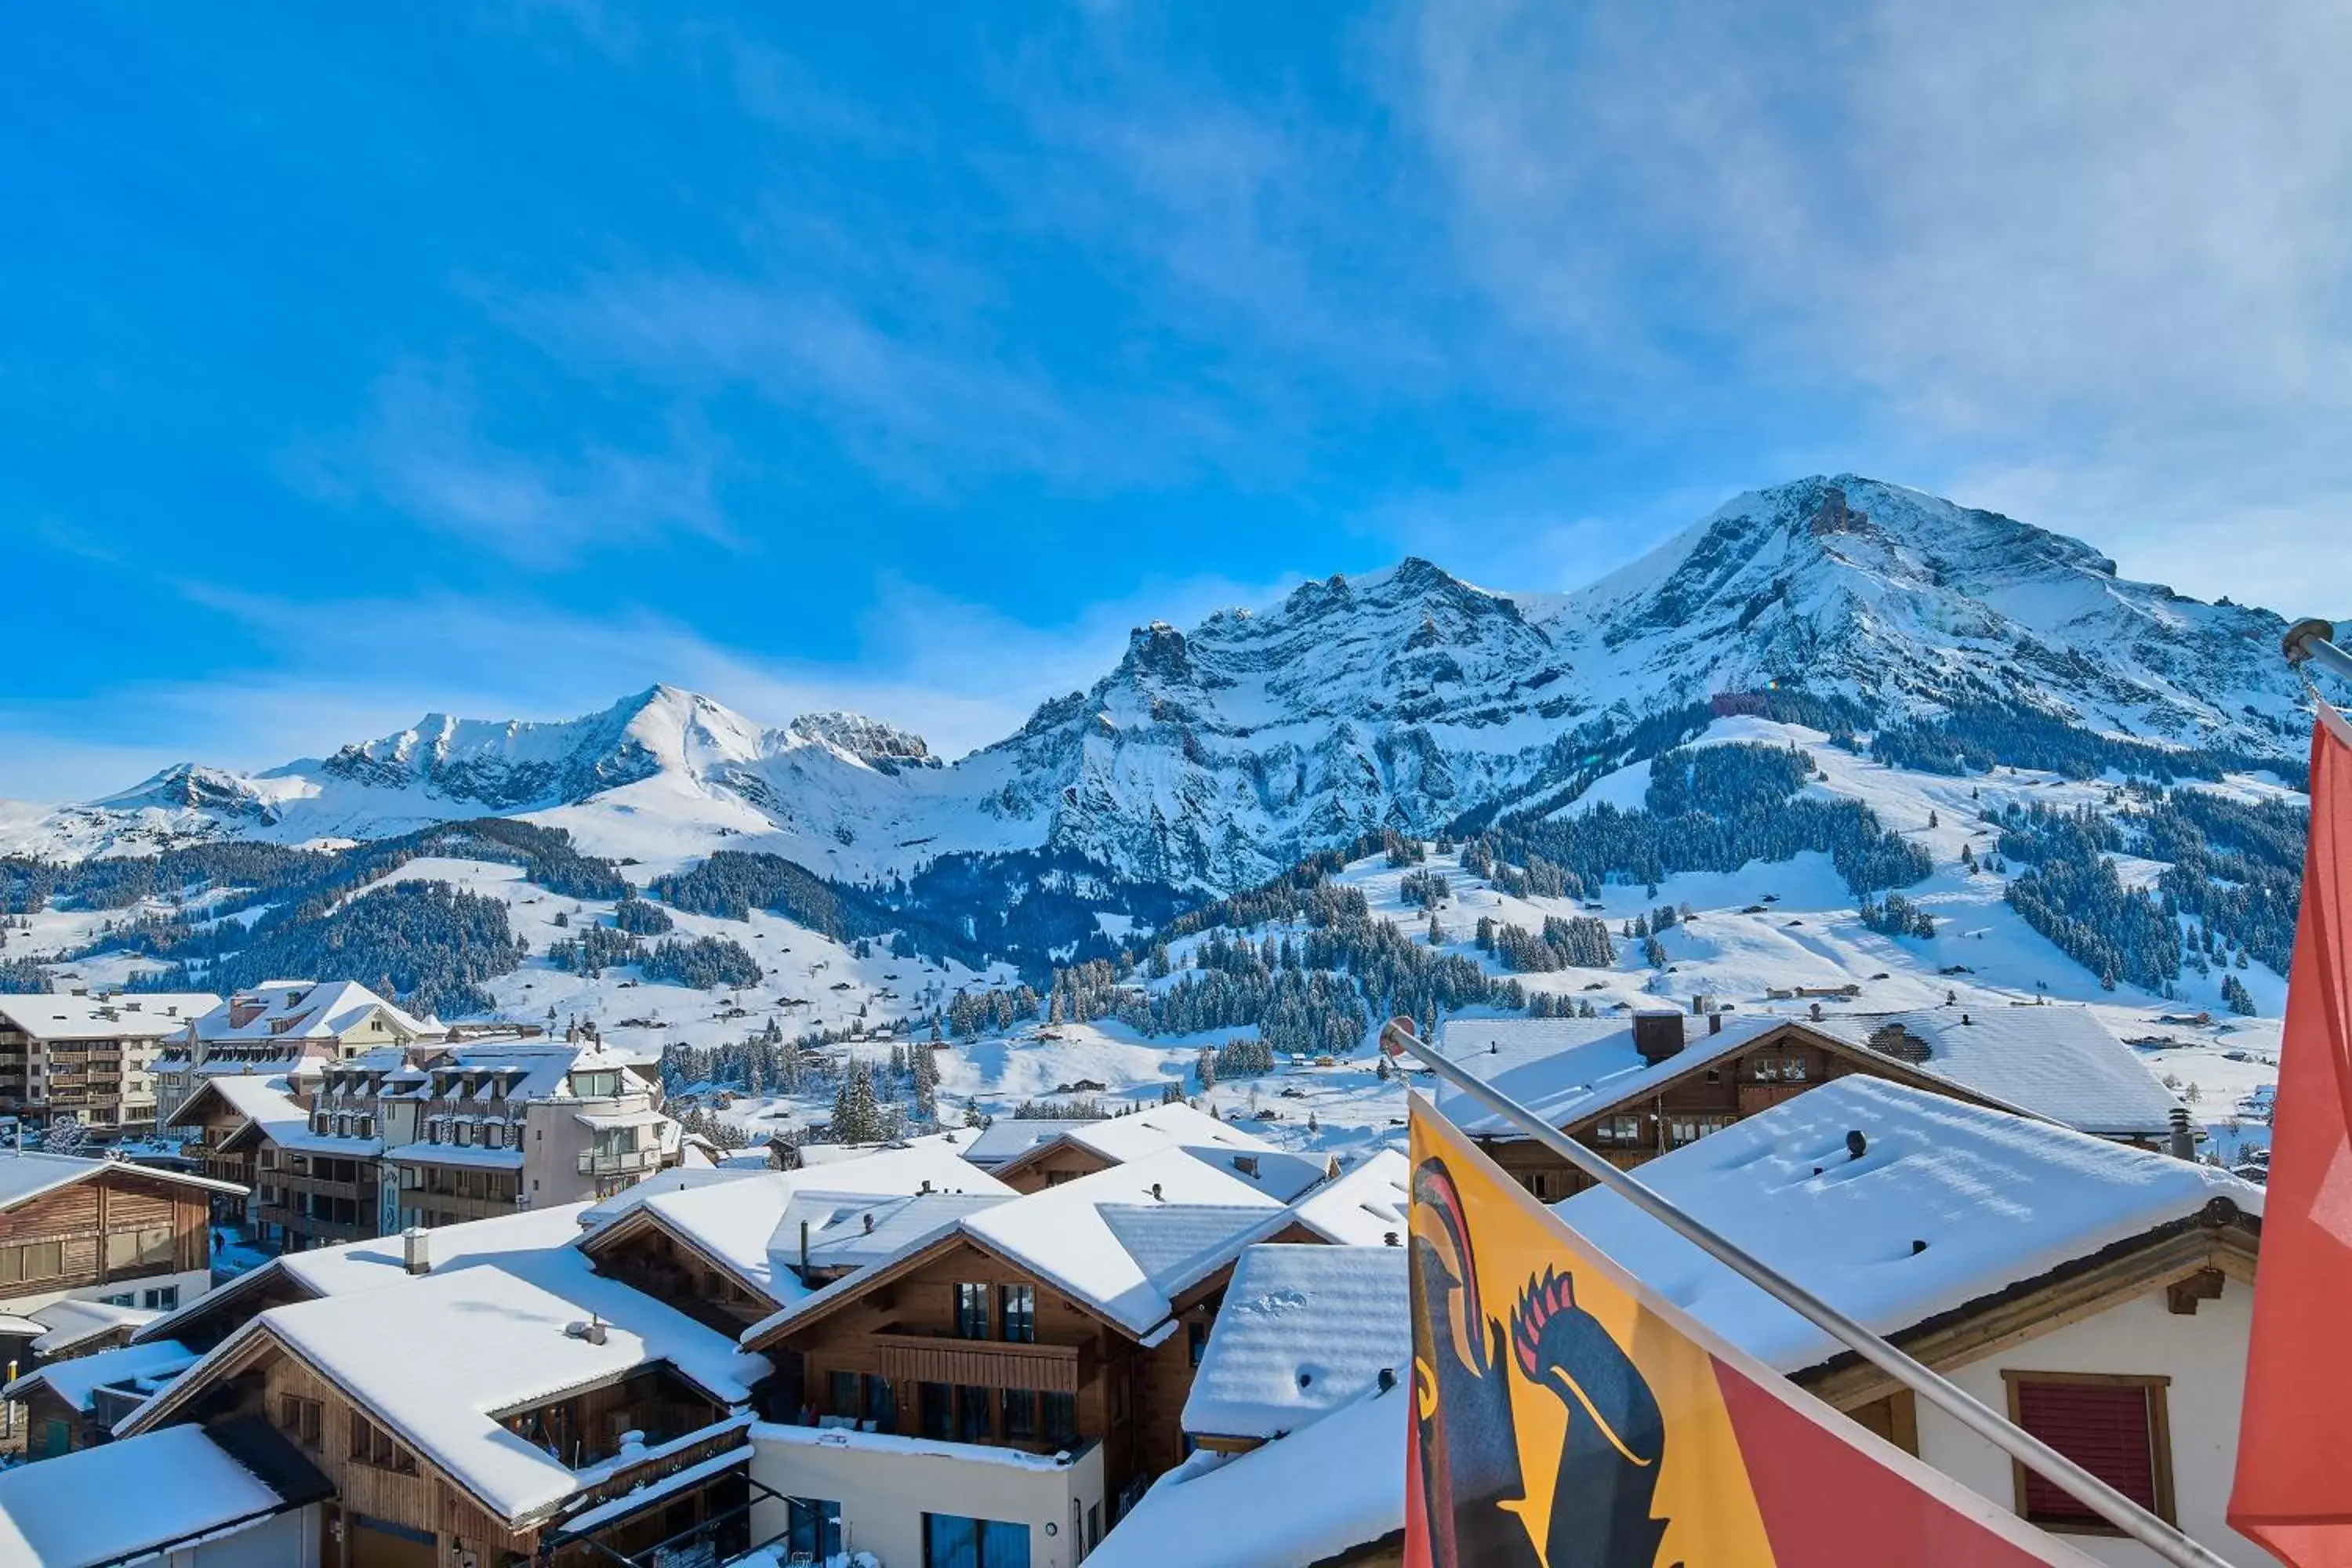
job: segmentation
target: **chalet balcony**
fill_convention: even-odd
[[[903,1331],[895,1327],[870,1334],[880,1374],[895,1382],[940,1384],[965,1386],[1076,1394],[1095,1373],[1095,1352],[1091,1343],[1072,1346],[963,1339]]]
[[[1802,1081],[1791,1082],[1741,1082],[1738,1088],[1738,1105],[1741,1116],[1754,1115],[1801,1095],[1814,1085]]]
[[[584,1152],[578,1156],[577,1170],[581,1175],[598,1176],[624,1174],[652,1171],[659,1168],[660,1152],[654,1147],[635,1150],[609,1152]]]

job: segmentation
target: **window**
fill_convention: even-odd
[[[0,1283],[20,1283],[59,1278],[63,1273],[62,1241],[47,1241],[0,1248]]]
[[[139,1229],[107,1233],[104,1242],[105,1266],[110,1274],[145,1268],[170,1268],[176,1256],[176,1239],[173,1229],[169,1225],[142,1227]]]
[[[282,1394],[279,1400],[278,1426],[288,1437],[308,1450],[318,1451],[322,1444],[322,1408],[320,1401]]]
[[[179,1290],[177,1286],[172,1286],[144,1290],[142,1304],[145,1310],[165,1311],[175,1310],[179,1302]]]
[[[1004,1435],[1008,1439],[1021,1441],[1034,1440],[1037,1431],[1036,1394],[1029,1390],[1008,1389],[1003,1393]]]
[[[1529,1193],[1539,1201],[1549,1202],[1557,1195],[1555,1189],[1555,1173],[1537,1171],[1521,1173],[1520,1180]]]
[[[456,1143],[461,1147],[471,1146],[474,1142],[475,1123],[466,1121],[460,1121],[456,1123]]]
[[[504,1148],[506,1128],[501,1123],[490,1122],[483,1126],[483,1142],[485,1147],[495,1150]]]
[[[2011,1419],[2168,1523],[2175,1521],[2166,1394],[2169,1380],[2163,1376],[2019,1372],[2004,1369]],[[2116,1532],[2076,1500],[2039,1476],[2012,1464],[2017,1512],[2032,1523],[2061,1531],[2108,1534]]]
[[[1034,1285],[1005,1285],[1001,1291],[1002,1338],[1006,1342],[1030,1343],[1035,1342],[1035,1294]]]
[[[960,1386],[957,1391],[958,1419],[956,1436],[961,1441],[987,1441],[994,1436],[994,1398],[992,1390],[985,1387]]]
[[[859,1412],[861,1400],[859,1374],[854,1372],[835,1371],[829,1375],[829,1414],[838,1416],[855,1417]]]
[[[924,1568],[1029,1568],[1029,1525],[940,1514],[924,1514]]]
[[[1197,1370],[1202,1362],[1208,1339],[1208,1324],[1196,1321],[1186,1323],[1188,1363],[1191,1368]]]
[[[919,1385],[919,1420],[920,1436],[928,1438],[945,1439],[952,1436],[951,1396],[950,1385],[935,1383],[924,1383]]]
[[[1604,1146],[1633,1146],[1641,1143],[1643,1118],[1638,1113],[1603,1117],[1594,1126],[1594,1142]]]
[[[796,1557],[803,1553],[814,1562],[828,1562],[842,1552],[840,1507],[837,1501],[794,1499],[787,1499],[787,1554]]]
[[[1808,1075],[1806,1061],[1801,1057],[1770,1055],[1753,1058],[1750,1063],[1751,1074],[1756,1081],[1798,1083],[1806,1081]]]
[[[335,1119],[337,1136],[345,1137],[351,1136],[352,1131],[352,1119],[349,1113],[339,1113]]]
[[[971,1340],[987,1338],[989,1333],[989,1288],[985,1283],[966,1283],[956,1285],[956,1330],[958,1337]]]
[[[873,1374],[864,1376],[865,1418],[874,1423],[878,1431],[896,1432],[898,1420],[893,1385],[889,1379]]]
[[[351,1416],[352,1437],[350,1458],[354,1461],[398,1473],[413,1475],[416,1473],[416,1459],[388,1434],[355,1410]]]
[[[1045,1438],[1049,1442],[1061,1443],[1074,1442],[1077,1436],[1076,1395],[1066,1393],[1045,1393],[1041,1395]]]
[[[1732,1117],[1681,1114],[1670,1117],[1667,1123],[1667,1140],[1670,1146],[1680,1147],[1732,1125]]]

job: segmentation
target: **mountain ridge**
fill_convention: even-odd
[[[908,877],[944,854],[1071,856],[1120,876],[1206,894],[1249,887],[1316,850],[1386,828],[1430,833],[1472,811],[1507,809],[1558,788],[1648,720],[1709,700],[1790,691],[1838,705],[1858,728],[1941,722],[1962,713],[2018,711],[2095,735],[2286,765],[2300,747],[2301,690],[2276,655],[2281,616],[2120,578],[2111,559],[2078,540],[1857,475],[1817,476],[1738,495],[1628,566],[1566,594],[1480,588],[1415,555],[1372,574],[1304,581],[1273,606],[1219,610],[1188,631],[1158,621],[1135,628],[1118,663],[1087,689],[1045,700],[1013,733],[948,763],[919,737],[862,715],[812,714],[770,728],[699,694],[660,684],[572,721],[476,721],[432,713],[407,729],[254,774],[181,763],[120,794],[34,817],[0,816],[0,847],[62,856],[137,851],[194,837],[362,840],[468,816],[509,815],[571,830],[587,851],[659,865],[682,863],[718,847],[769,849],[848,881]]]

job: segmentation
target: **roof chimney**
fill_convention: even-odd
[[[1707,1015],[1708,1026],[1708,1034],[1718,1035],[1722,1032],[1723,1017],[1720,1013],[1711,1013]]]
[[[1670,1058],[1682,1049],[1685,1042],[1681,1015],[1676,1012],[1645,1011],[1636,1013],[1633,1019],[1633,1032],[1635,1047],[1645,1062],[1654,1065]]]
[[[431,1268],[429,1233],[425,1227],[411,1226],[402,1232],[405,1272],[413,1276],[421,1276],[428,1273]]]
[[[2177,1105],[2170,1109],[2169,1152],[2177,1158],[2189,1161],[2195,1161],[2196,1134],[2190,1124],[2189,1113],[2185,1107]]]

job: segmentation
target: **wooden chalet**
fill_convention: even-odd
[[[1172,1148],[977,1211],[886,1263],[864,1268],[773,1315],[744,1339],[801,1387],[804,1413],[821,1422],[929,1439],[1014,1447],[1041,1455],[1100,1444],[1107,1494],[1129,1499],[1189,1451],[1181,1416],[1237,1257],[1251,1242],[1325,1240],[1286,1205],[1186,1149]]]
[[[2006,1107],[2008,1101],[1881,1049],[1832,1032],[1816,1021],[1716,1013],[1703,1016],[1657,1010],[1612,1020],[1552,1019],[1462,1020],[1446,1026],[1447,1054],[1620,1168],[1630,1170],[1836,1079],[1862,1074],[1979,1105]],[[1438,1105],[1475,1138],[1482,1149],[1540,1200],[1561,1200],[1593,1184],[1561,1158],[1454,1090],[1441,1089]]]
[[[536,1561],[570,1568],[664,1551],[709,1549],[719,1561],[749,1546],[751,1400],[767,1364],[657,1303],[595,1278],[574,1251],[559,1247],[516,1264],[486,1263],[381,1289],[289,1304],[248,1319],[116,1428],[124,1438],[191,1422],[211,1428],[257,1419],[268,1421],[328,1479],[319,1559],[330,1568],[423,1568],[463,1560],[486,1564]]]

